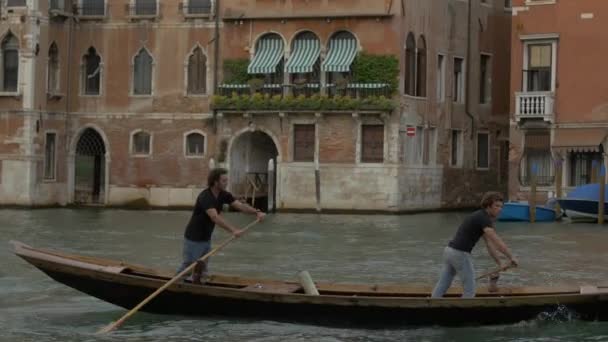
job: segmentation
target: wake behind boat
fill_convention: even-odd
[[[182,282],[174,284],[141,309],[149,313],[232,317],[297,322],[326,325],[382,327],[412,325],[469,325],[514,323],[535,318],[543,312],[550,312],[563,305],[576,312],[581,320],[608,320],[608,286],[536,287],[518,287],[502,288],[492,294],[485,288],[478,289],[476,298],[460,299],[461,289],[451,289],[445,298],[430,299],[431,288],[400,285],[362,285],[323,283],[316,283],[320,295],[307,295],[298,282],[270,280],[218,275],[213,275],[205,285],[196,285]],[[89,295],[128,309],[132,308],[171,278],[173,274],[122,262],[86,256],[80,256],[34,248],[19,242],[12,242],[16,254],[57,281]]]

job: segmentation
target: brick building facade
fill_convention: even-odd
[[[538,196],[541,201],[557,191],[556,184],[566,191],[576,186],[593,182],[595,166],[605,164],[605,158],[600,152],[608,132],[608,87],[601,73],[597,72],[608,51],[600,42],[605,41],[607,35],[602,18],[608,14],[608,4],[602,1],[518,0],[513,2],[513,11],[511,97],[511,127],[510,131],[511,147],[509,193],[513,199],[527,199],[532,172],[535,167],[537,174]]]
[[[152,0],[4,1],[1,8],[0,31],[2,39],[2,91],[0,95],[0,203],[30,205],[89,203],[120,205],[143,200],[154,206],[189,206],[200,190],[211,164],[230,168],[232,192],[250,196],[248,179],[259,179],[258,195],[267,191],[266,172],[270,161],[276,164],[275,207],[287,209],[378,210],[394,211],[474,206],[483,190],[506,188],[509,98],[508,93],[511,13],[502,0],[404,0],[400,1],[288,0],[156,1]],[[383,75],[366,75],[363,60],[397,66],[394,82],[378,81]],[[244,75],[234,75],[238,61],[244,61]]]

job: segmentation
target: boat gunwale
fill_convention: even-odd
[[[404,308],[417,308],[458,307],[462,308],[483,307],[498,307],[528,305],[544,305],[553,303],[557,301],[563,304],[584,302],[597,300],[596,296],[605,296],[608,292],[603,292],[582,294],[579,289],[570,286],[569,291],[543,292],[527,294],[501,294],[494,296],[480,296],[468,299],[464,299],[457,297],[448,297],[432,299],[428,296],[410,295],[406,291],[401,295],[391,295],[395,293],[376,292],[381,295],[362,295],[353,291],[350,295],[324,294],[317,296],[312,296],[301,293],[288,293],[262,292],[218,286],[195,285],[186,283],[178,283],[169,288],[170,292],[225,298],[290,303],[324,304],[350,306],[370,306]],[[61,253],[43,251],[26,245],[21,244],[15,246],[15,253],[44,272],[62,270],[66,273],[78,276],[91,278],[102,281],[112,282],[122,285],[143,287],[151,289],[155,289],[165,283],[164,279],[148,277],[144,274],[132,274],[106,270],[102,267],[97,269],[93,268],[83,268],[73,264],[63,263],[51,258],[62,258]],[[296,284],[298,283],[273,280],[251,279],[233,276],[218,276],[228,279],[238,279],[244,282],[256,282],[262,284]],[[355,284],[339,284],[328,283],[319,284],[319,288],[335,286],[339,287],[356,286],[367,286]],[[48,265],[54,264],[54,268],[41,266],[40,263]],[[67,260],[73,260],[73,258],[62,257]],[[326,289],[320,292],[333,292]],[[130,264],[124,264],[127,270]],[[348,291],[334,291],[344,293]],[[101,265],[88,263],[97,266]]]

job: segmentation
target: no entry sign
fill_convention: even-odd
[[[406,134],[408,137],[412,137],[416,136],[416,127],[407,127],[406,130]]]

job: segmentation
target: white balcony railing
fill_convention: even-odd
[[[542,119],[545,121],[553,122],[554,118],[554,92],[521,92],[516,94],[516,106],[515,117],[517,121],[524,119]]]

